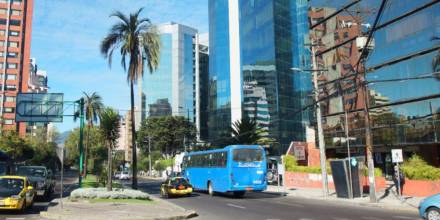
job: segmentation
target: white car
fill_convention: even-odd
[[[118,171],[116,173],[115,171],[114,178],[116,179],[120,179],[121,173],[123,172]]]
[[[119,178],[121,180],[129,180],[131,177],[130,173],[126,171],[122,172],[121,171]]]

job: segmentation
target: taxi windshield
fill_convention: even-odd
[[[3,197],[9,197],[13,195],[17,195],[23,190],[24,186],[24,180],[20,179],[6,178],[0,178],[0,196]]]

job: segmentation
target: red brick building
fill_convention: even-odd
[[[14,130],[18,131],[20,135],[24,136],[26,132],[26,127],[25,123],[15,123],[16,105],[16,97],[18,92],[28,92],[28,85],[30,69],[30,51],[32,24],[33,4],[33,0],[0,0],[0,89],[0,113],[2,130]]]

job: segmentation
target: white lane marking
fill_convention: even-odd
[[[23,220],[26,218],[6,218],[6,220]]]
[[[334,220],[351,220],[347,218],[333,217],[331,218]]]
[[[229,203],[228,203],[225,205],[232,207],[242,209],[246,209],[246,207],[233,204]]]
[[[414,218],[403,216],[393,216],[393,218],[400,219],[412,219]]]
[[[313,220],[315,219],[307,218],[300,218],[297,220]]]

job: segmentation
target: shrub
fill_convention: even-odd
[[[162,171],[166,169],[168,167],[172,166],[173,164],[173,159],[171,158],[169,159],[164,159],[156,161],[156,162],[153,167],[154,169],[158,171]]]
[[[381,177],[383,174],[381,169],[376,167],[375,169],[374,167],[374,173],[375,177]],[[364,167],[362,170],[363,177],[364,176],[368,176],[368,167]]]
[[[321,173],[321,168],[319,167],[301,166],[299,166],[295,157],[291,155],[288,155],[283,158],[285,165],[286,172],[287,171],[293,172],[312,173]]]
[[[427,164],[421,157],[417,155],[413,155],[408,161],[406,161],[402,167],[402,170],[406,178],[413,180],[440,180],[440,168],[436,168]]]
[[[90,199],[98,198],[103,199],[135,199],[148,200],[150,199],[149,194],[137,190],[125,189],[115,189],[112,191],[107,191],[106,188],[80,188],[80,189],[73,190],[70,196],[71,198]]]

